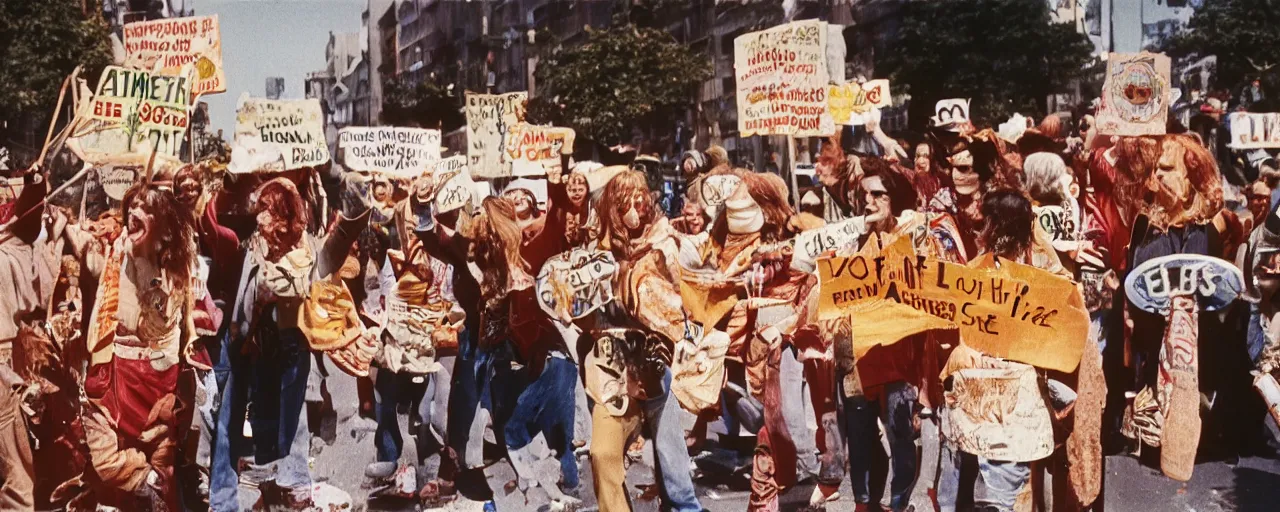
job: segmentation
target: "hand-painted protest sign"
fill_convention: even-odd
[[[194,65],[195,79],[190,91],[195,95],[224,92],[226,88],[222,57],[219,22],[217,16],[175,18],[129,23],[123,27],[123,43],[126,54],[125,65],[132,68],[175,74],[185,66]]]
[[[101,186],[108,197],[117,201],[122,200],[128,189],[133,186],[142,170],[136,165],[104,165],[97,168],[98,178]]]
[[[885,108],[891,105],[891,96],[889,90],[889,81],[885,79],[879,79],[860,83],[848,83],[841,85],[833,85],[829,87],[828,98],[828,107],[832,118],[835,124],[844,125],[865,124],[861,115],[867,113],[873,109]]]
[[[503,157],[510,164],[510,176],[545,176],[548,171],[562,168],[562,155],[572,155],[575,136],[575,132],[569,128],[532,125],[525,123],[518,123],[509,127],[504,146]]]
[[[1075,240],[1078,228],[1074,214],[1062,206],[1050,205],[1033,207],[1038,223],[1045,233],[1049,235],[1051,241],[1070,241]]]
[[[1052,454],[1054,449],[1053,430],[1049,413],[1039,387],[1037,373],[1031,366],[1003,361],[990,361],[995,368],[965,368],[952,373],[952,388],[944,394],[950,421],[945,422],[947,439],[966,452],[996,460],[1026,462],[1042,459]]]
[[[934,126],[944,128],[950,131],[959,131],[965,126],[970,125],[970,99],[962,99],[954,98],[936,101],[934,110],[935,114],[931,119]]]
[[[348,170],[381,172],[400,177],[413,177],[432,169],[435,163],[440,160],[441,144],[441,134],[439,130],[391,127],[347,127],[340,130],[338,147],[343,151],[343,164]]]
[[[565,323],[582,317],[598,309],[612,300],[612,278],[618,270],[618,265],[610,252],[575,249],[550,258],[543,266],[538,275],[536,288],[539,304],[548,315]]]
[[[1130,136],[1165,134],[1170,96],[1170,59],[1162,54],[1144,52],[1136,54],[1111,53],[1108,58],[1106,76],[1097,117],[1098,132],[1107,135]]]
[[[1125,286],[1129,300],[1138,308],[1153,313],[1164,314],[1169,311],[1171,297],[1180,294],[1188,294],[1197,296],[1202,311],[1217,311],[1230,305],[1242,293],[1244,281],[1242,272],[1230,262],[1210,256],[1190,254],[1176,254],[1147,260],[1133,269],[1125,280]]]
[[[1229,116],[1230,133],[1231,138],[1229,146],[1234,149],[1280,148],[1280,113],[1258,113],[1236,112]]]
[[[483,196],[480,192],[478,183],[474,182],[471,178],[467,164],[468,158],[465,154],[442,159],[435,164],[432,178],[436,184],[436,191],[435,204],[437,213],[447,213],[462,207],[469,201],[475,198],[477,202]]]
[[[825,136],[835,132],[835,127],[828,109],[827,24],[818,20],[804,20],[738,36],[734,41],[735,70],[737,87],[738,129],[742,136],[754,135]]]
[[[997,264],[990,256],[974,261],[968,266],[917,256],[908,238],[901,237],[878,252],[871,244],[858,255],[820,259],[817,266],[820,280],[819,313],[822,319],[835,319],[870,301],[885,300],[904,304],[951,322],[959,327],[966,344],[986,354],[1070,373],[1078,365],[1088,332],[1089,322],[1078,291],[1070,281],[1036,268],[1004,260]]]
[[[191,96],[191,83],[185,75],[165,75],[113,66],[109,66],[103,71],[92,99],[81,112],[91,123],[90,128],[79,133],[88,137],[80,142],[86,153],[107,154],[150,154],[153,147],[161,155],[176,159],[184,140],[189,121],[188,109]]]
[[[465,111],[467,119],[467,154],[469,158],[469,166],[475,178],[485,179],[511,176],[511,169],[504,155],[510,128],[524,121],[525,105],[528,96],[526,92],[517,92],[498,95],[478,94],[467,92],[465,96]]]
[[[232,157],[228,170],[234,173],[287,170],[321,165],[329,161],[330,157],[323,129],[323,118],[318,99],[295,100],[269,100],[250,97],[246,94],[240,98]]]
[[[857,250],[859,238],[867,232],[865,217],[854,217],[843,221],[818,228],[805,231],[796,236],[792,261],[793,268],[801,267],[811,272],[819,255],[833,251],[839,253]]]

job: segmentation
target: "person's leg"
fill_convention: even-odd
[[[377,425],[374,438],[376,451],[376,461],[381,462],[395,462],[399,460],[403,447],[403,441],[398,422],[397,406],[401,398],[400,394],[402,381],[401,375],[387,370],[379,369],[374,376],[374,386],[376,399],[375,414]]]
[[[210,471],[210,509],[216,512],[239,512],[237,463],[240,455],[239,448],[242,443],[248,393],[246,361],[238,357],[232,358],[231,354],[238,354],[239,343],[223,342],[222,353],[214,373],[222,384],[217,411]]]
[[[691,463],[684,441],[684,433],[678,403],[670,393],[671,373],[668,368],[663,377],[663,394],[646,400],[644,404],[645,425],[648,436],[652,439],[656,454],[658,475],[661,483],[660,489],[664,500],[675,512],[697,512],[704,509],[697,499],[691,473]]]
[[[978,457],[979,472],[987,489],[986,500],[1001,512],[1012,512],[1018,496],[1030,478],[1030,464],[1023,462],[994,461],[982,457]]]
[[[546,409],[540,416],[540,427],[551,450],[555,451],[559,460],[563,486],[571,490],[579,485],[579,470],[574,452],[574,440],[576,404],[570,401],[576,385],[579,381],[577,365],[567,357],[551,357],[543,374],[551,374],[550,400],[546,405]]]
[[[0,378],[0,509],[18,511],[31,511],[35,509],[35,485],[34,462],[26,423],[21,404],[21,396],[8,385],[9,380],[21,381],[7,366],[0,369],[8,378]]]
[[[280,405],[279,418],[280,430],[278,442],[282,452],[287,451],[277,467],[276,483],[282,487],[293,488],[309,487],[311,483],[308,465],[310,438],[304,407],[308,379],[311,372],[311,353],[305,339],[297,328],[281,331],[281,350]]]
[[[847,453],[844,446],[845,441],[840,424],[836,398],[838,391],[836,387],[834,361],[810,360],[804,363],[804,374],[818,427],[816,438],[816,444],[819,454],[820,467],[818,477],[822,495],[829,496],[837,490],[844,476]]]
[[[869,481],[873,450],[881,450],[878,435],[878,407],[863,396],[843,397],[851,486],[856,503],[869,503],[871,499]]]
[[[630,502],[625,483],[626,470],[624,464],[626,444],[639,425],[639,414],[634,411],[624,416],[613,416],[602,406],[592,407],[592,437],[589,450],[594,488],[600,512],[631,512]]]
[[[794,450],[791,455],[795,460],[798,477],[802,479],[810,475],[816,475],[820,469],[816,455],[818,451],[814,434],[809,430],[807,414],[805,405],[807,401],[806,385],[803,365],[797,360],[795,349],[788,347],[782,349],[779,369],[779,382],[781,397],[781,415],[785,422],[786,430]]]
[[[891,456],[893,475],[890,487],[891,495],[890,507],[894,511],[899,511],[905,508],[909,503],[911,493],[916,476],[916,466],[915,431],[913,421],[917,398],[915,388],[905,382],[887,384],[883,400],[885,405],[884,418],[886,433],[891,449]]]

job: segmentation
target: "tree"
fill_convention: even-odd
[[[112,52],[108,28],[99,11],[101,3],[92,2],[83,5],[81,0],[0,0],[0,74],[0,135],[6,140],[37,132],[41,138],[54,108],[61,84],[77,65],[85,65],[81,77],[87,79],[92,88],[102,68],[111,63]]]
[[[462,100],[453,84],[443,84],[433,75],[416,86],[403,81],[393,79],[384,82],[384,97],[381,121],[385,124],[396,126],[405,126],[439,129],[445,134],[460,127],[466,122],[462,110]]]
[[[1180,57],[1193,54],[1217,56],[1216,81],[1218,87],[1236,89],[1252,78],[1260,78],[1269,86],[1280,85],[1276,67],[1280,62],[1280,17],[1276,13],[1280,5],[1273,0],[1218,0],[1214,2],[1206,2],[1192,15],[1187,29],[1171,39],[1165,50],[1172,56]]]
[[[560,106],[567,123],[583,137],[607,146],[631,141],[633,129],[638,129],[649,139],[660,128],[667,129],[693,103],[696,87],[710,76],[710,62],[677,42],[667,32],[631,26],[619,26],[603,31],[592,31],[584,44],[570,47],[555,44],[541,59],[535,74],[538,95],[550,98],[552,104]]]
[[[995,126],[1015,112],[1036,115],[1044,114],[1046,96],[1063,90],[1072,79],[1081,77],[1091,60],[1092,45],[1085,36],[1076,32],[1071,24],[1055,24],[1050,21],[1048,4],[1042,0],[951,0],[904,3],[901,33],[878,46],[876,52],[884,66],[876,74],[889,76],[894,86],[909,93],[912,99],[909,114],[913,127],[922,129],[933,114],[932,109],[937,100],[949,98],[972,98],[971,116],[977,126]]]

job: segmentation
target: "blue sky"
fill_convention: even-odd
[[[202,97],[209,105],[213,130],[223,129],[225,139],[229,140],[234,129],[236,100],[243,91],[259,97],[264,95],[266,77],[280,76],[285,78],[285,98],[302,98],[304,93],[303,82],[306,73],[323,69],[325,65],[324,52],[329,32],[359,32],[365,0],[188,0],[188,6],[193,7],[196,15],[219,15],[227,89],[225,93]]]

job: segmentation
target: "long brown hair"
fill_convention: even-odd
[[[632,199],[638,192],[650,198],[646,177],[643,173],[633,170],[625,170],[613,177],[605,186],[596,208],[600,224],[600,249],[613,252],[618,261],[628,260],[631,252],[630,236],[622,217],[630,208]],[[656,220],[656,208],[647,200],[643,211],[639,211],[641,229],[646,228]]]
[[[255,215],[266,212],[271,216],[272,222],[267,225],[259,225],[257,230],[268,243],[267,260],[276,261],[289,251],[298,246],[308,225],[308,211],[295,184],[286,178],[276,178],[261,185],[257,190],[257,197],[252,210]]]
[[[154,231],[149,234],[154,240],[161,241],[163,245],[157,252],[158,266],[173,278],[171,284],[182,290],[189,289],[196,261],[195,232],[191,212],[179,203],[171,191],[152,185],[145,185],[140,183],[129,189],[123,199],[123,222],[126,227],[129,223],[130,210],[136,205],[153,216],[150,228]]]
[[[508,200],[498,197],[486,197],[481,204],[481,211],[467,227],[464,235],[472,241],[468,257],[482,270],[483,278],[480,284],[482,296],[489,300],[504,297],[509,288],[511,269],[525,269],[526,265],[519,252],[522,240],[522,232],[517,222],[514,205]]]
[[[1159,146],[1160,154],[1164,154],[1163,144],[1173,143],[1184,149],[1183,162],[1186,168],[1187,178],[1196,194],[1194,201],[1188,208],[1182,219],[1166,219],[1163,209],[1148,204],[1144,205],[1153,211],[1147,213],[1154,224],[1165,226],[1175,224],[1184,219],[1196,223],[1205,222],[1215,217],[1223,207],[1223,194],[1218,167],[1211,153],[1193,137],[1185,134],[1161,136]],[[1152,178],[1149,174],[1141,184]]]

